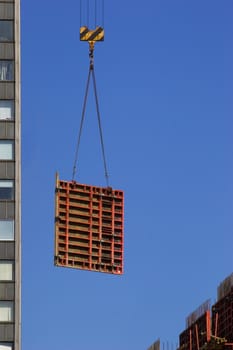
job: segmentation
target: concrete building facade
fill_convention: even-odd
[[[20,0],[0,0],[0,350],[21,350],[21,128],[20,103],[21,99],[20,90]]]

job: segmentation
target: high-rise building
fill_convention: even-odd
[[[21,145],[20,122],[20,15],[20,0],[0,0],[0,350],[21,350]]]

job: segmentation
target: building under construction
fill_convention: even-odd
[[[187,317],[186,322],[186,328],[179,336],[179,350],[232,350],[233,348],[233,274],[232,274],[224,280],[218,287],[218,293],[217,302],[211,307],[209,300],[204,303],[196,310]]]
[[[225,279],[217,288],[217,302],[211,307],[210,300],[207,300],[186,318],[186,328],[179,336],[179,346],[177,350],[233,350],[233,273]],[[147,350],[160,350],[160,340],[156,340]],[[169,350],[169,345],[165,348]]]

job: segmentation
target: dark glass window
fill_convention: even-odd
[[[13,21],[6,21],[0,20],[0,42],[14,41],[13,40],[13,31],[14,33],[13,26]]]
[[[4,180],[0,180],[0,200],[13,200],[14,198],[14,190],[13,181]]]

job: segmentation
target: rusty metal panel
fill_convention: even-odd
[[[55,195],[55,265],[60,266],[116,274],[123,274],[123,268],[124,219],[124,195],[123,191],[110,188],[97,187],[83,184],[74,181],[70,181],[59,180],[57,175]]]

